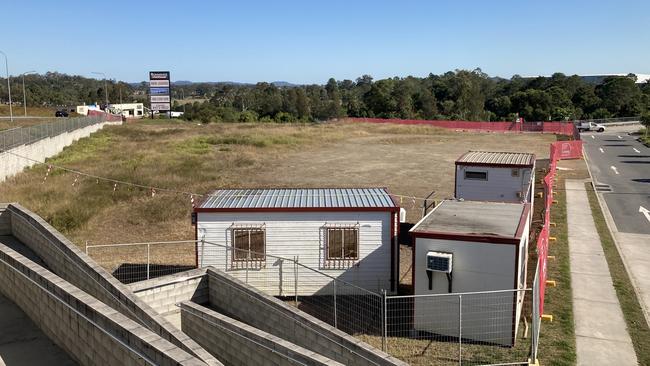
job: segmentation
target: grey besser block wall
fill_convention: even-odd
[[[190,338],[175,327],[148,305],[132,293],[128,288],[95,262],[64,236],[37,215],[16,203],[8,205],[8,210],[11,214],[12,235],[26,245],[43,260],[52,271],[62,278],[154,332],[175,345],[196,356],[210,365],[220,365],[222,364]]]
[[[191,301],[200,304],[209,302],[208,289],[208,281],[205,269],[195,269],[179,273],[139,282],[128,285],[131,290],[142,300],[150,306],[160,314],[163,314],[179,310],[178,304],[185,301]]]
[[[64,350],[76,361],[83,365],[140,365],[147,364],[141,356],[148,358],[153,363],[159,365],[205,365],[198,359],[138,324],[39,265],[33,262],[6,246],[0,243],[0,291],[23,310],[42,330],[48,337]],[[126,345],[138,351],[134,353]],[[98,327],[109,333],[112,337],[102,331]]]
[[[7,204],[0,204],[0,235],[11,235],[11,215],[9,211],[7,209]]]
[[[217,355],[226,363],[233,366],[248,366],[287,365],[298,364],[319,366],[324,365],[334,365],[338,366],[342,364],[265,332],[250,326],[200,305],[188,301],[181,304],[181,322],[183,331],[194,339],[206,349]]]
[[[269,333],[346,365],[407,365],[407,364],[333,327],[326,323],[252,287],[214,268],[208,267],[207,272],[209,280],[209,294],[210,304],[219,310],[224,310],[225,314],[244,321],[254,327]]]

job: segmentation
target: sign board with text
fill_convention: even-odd
[[[171,109],[170,71],[149,71],[149,85],[150,105],[152,111],[170,111]]]

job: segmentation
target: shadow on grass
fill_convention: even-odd
[[[152,264],[150,265],[138,263],[123,263],[113,271],[112,275],[122,283],[127,284],[168,275],[185,271],[196,268],[196,266],[180,265],[172,265]]]

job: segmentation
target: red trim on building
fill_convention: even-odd
[[[521,237],[508,237],[496,235],[463,234],[443,232],[432,232],[412,232],[413,238],[421,238],[436,239],[458,241],[481,242],[491,244],[508,244],[513,245],[519,243]]]
[[[531,204],[530,203],[526,203],[522,212],[522,216],[521,216],[515,236],[515,237],[520,239],[524,234],[525,225],[526,225],[531,208]]]
[[[242,208],[210,208],[196,207],[193,212],[372,212],[370,211],[380,212],[384,211],[391,212],[399,212],[399,207],[282,207],[248,208],[250,207]]]

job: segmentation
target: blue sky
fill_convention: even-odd
[[[3,7],[0,49],[9,55],[10,73],[16,75],[28,70],[53,71],[92,76],[92,71],[103,71],[111,78],[129,81],[145,80],[149,69],[171,70],[173,80],[254,82],[280,80],[298,83],[325,83],[329,77],[352,80],[363,74],[371,74],[375,79],[396,76],[439,74],[450,70],[480,68],[489,74],[506,77],[513,75],[546,75],[557,71],[569,74],[620,73],[650,73],[650,1],[558,1],[554,0],[428,1],[341,1],[337,0],[317,1],[166,1],[8,1]]]

